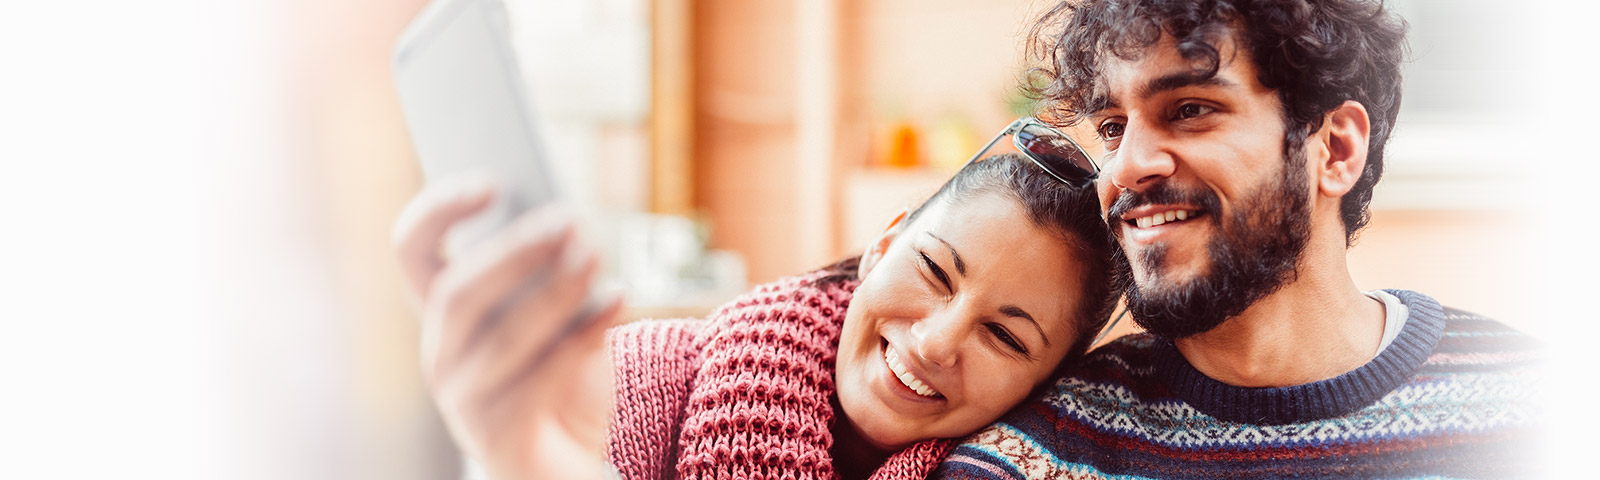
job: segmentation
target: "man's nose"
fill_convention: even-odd
[[[1174,143],[1168,134],[1157,128],[1130,120],[1126,126],[1123,136],[1114,157],[1105,168],[1113,192],[1128,189],[1141,192],[1174,173],[1176,164],[1172,148]]]
[[[936,313],[915,323],[911,328],[913,340],[917,343],[911,347],[912,352],[930,366],[935,366],[947,368],[955,366],[959,361],[961,344],[965,336],[968,322],[963,320],[964,315],[960,308],[949,308]]]

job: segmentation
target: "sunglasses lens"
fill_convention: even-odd
[[[1097,168],[1085,152],[1063,134],[1052,129],[1036,124],[1028,124],[1015,134],[1019,145],[1044,167],[1062,179],[1077,181],[1089,179],[1095,175]]]

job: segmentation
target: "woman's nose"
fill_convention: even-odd
[[[923,319],[911,326],[912,336],[915,343],[911,348],[912,352],[927,364],[946,368],[956,366],[960,357],[960,346],[965,335],[965,322],[960,319],[959,312],[953,310],[938,313]]]

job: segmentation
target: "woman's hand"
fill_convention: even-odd
[[[413,199],[397,221],[394,239],[401,266],[420,308],[422,324],[422,372],[448,427],[465,453],[482,464],[492,478],[601,478],[606,472],[604,450],[613,390],[611,366],[603,344],[605,330],[617,319],[621,300],[612,297],[590,313],[583,308],[599,263],[596,252],[574,238],[574,222],[568,213],[549,206],[526,213],[490,237],[448,259],[443,251],[444,238],[453,225],[485,209],[495,194],[490,182],[463,180],[431,185]]]

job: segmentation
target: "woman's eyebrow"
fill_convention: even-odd
[[[1004,305],[999,310],[1003,315],[1025,319],[1029,321],[1032,326],[1036,329],[1043,340],[1046,347],[1050,346],[1050,343],[1042,328],[1032,316],[1021,308],[1014,305]]]
[[[963,260],[950,243],[930,232],[924,232],[929,236],[943,243],[949,250],[954,260],[955,267],[959,274],[964,276],[965,272],[965,265]]]

